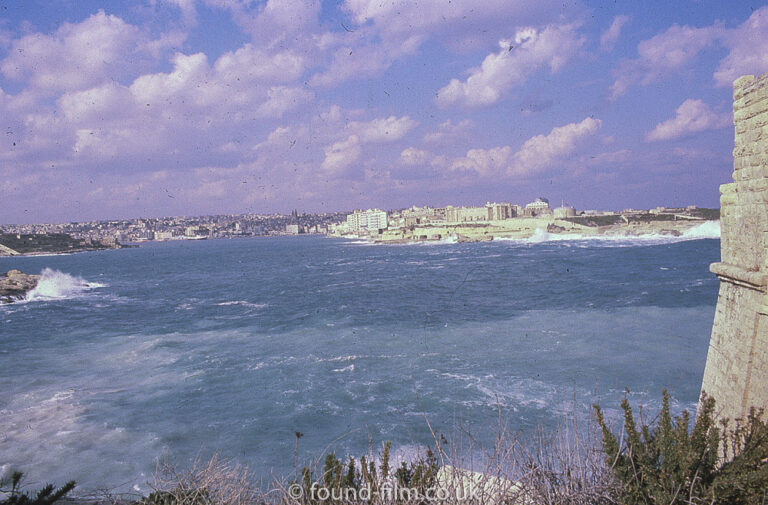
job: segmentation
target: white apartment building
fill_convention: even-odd
[[[387,213],[379,209],[369,209],[364,211],[357,210],[347,216],[347,227],[350,232],[358,233],[363,232],[377,231],[381,229],[386,229],[388,225],[387,217]]]

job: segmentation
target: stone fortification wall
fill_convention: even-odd
[[[719,416],[733,419],[746,416],[751,405],[768,409],[768,297],[766,289],[768,278],[768,72],[759,77],[745,76],[734,82],[734,113],[735,135],[733,183],[721,185],[721,262],[712,264],[710,268],[721,280],[715,317],[707,359],[702,389],[717,400]]]

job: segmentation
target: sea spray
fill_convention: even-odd
[[[41,276],[36,287],[27,294],[26,301],[60,299],[67,298],[78,295],[92,288],[103,287],[103,284],[89,282],[79,277],[73,276],[63,272],[49,268],[44,268],[41,273]]]
[[[721,235],[721,230],[720,221],[706,221],[689,229],[682,233],[682,237],[689,239],[704,239],[708,238],[715,239],[719,239]]]
[[[607,245],[613,243],[620,246],[632,244],[643,245],[651,245],[703,239],[720,239],[720,221],[706,221],[688,229],[678,236],[655,233],[636,235],[606,234],[602,235],[587,235],[568,233],[561,234],[548,232],[543,228],[537,228],[529,238],[522,238],[495,237],[493,241],[507,241],[531,244],[539,244],[547,242],[576,241],[586,242],[584,241],[601,242]]]

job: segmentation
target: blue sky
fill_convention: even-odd
[[[732,169],[731,82],[741,75],[768,72],[768,6],[761,3],[709,1],[567,1],[347,0],[339,2],[304,0],[149,0],[126,2],[0,0],[0,223],[51,222],[148,216],[345,210],[362,207],[398,208],[413,205],[472,205],[493,201],[528,202],[540,195],[584,209],[648,208],[663,205],[718,206],[718,186],[730,180]]]

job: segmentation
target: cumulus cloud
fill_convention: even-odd
[[[355,163],[360,159],[362,152],[359,136],[351,135],[345,140],[333,143],[332,145],[324,149],[325,157],[321,165],[322,169],[329,173],[337,175],[345,170]]]
[[[323,71],[319,72],[310,79],[310,85],[327,87],[337,85],[347,80],[365,78],[376,76],[386,69],[395,61],[404,56],[412,54],[417,50],[422,41],[422,37],[412,36],[390,45],[381,41],[371,42],[361,42],[357,37],[350,41],[346,41],[335,50],[328,64]],[[354,45],[345,43],[351,41]]]
[[[325,157],[321,166],[326,172],[337,175],[342,172],[360,159],[362,152],[362,145],[368,143],[383,143],[396,141],[401,139],[418,124],[408,116],[399,117],[391,116],[387,118],[377,118],[366,122],[354,121],[349,122],[343,132],[349,136],[344,140],[337,141],[324,149]]]
[[[636,85],[647,85],[676,72],[691,64],[703,50],[713,46],[718,38],[723,34],[723,28],[719,25],[701,28],[674,25],[665,31],[649,39],[642,41],[638,44],[638,59],[623,60],[614,72],[615,81],[611,87],[611,99],[614,100],[625,94],[630,87]]]
[[[226,10],[231,14],[233,21],[255,41],[266,46],[273,46],[307,42],[319,29],[319,16],[321,9],[321,0],[269,0],[265,2],[253,2],[249,0],[203,0],[207,5]]]
[[[387,118],[379,118],[366,122],[351,122],[348,127],[349,130],[357,132],[362,142],[387,142],[401,139],[419,123],[407,116],[398,118],[394,116],[390,116]]]
[[[313,98],[315,94],[310,91],[302,88],[281,86],[274,86],[269,89],[268,93],[268,99],[257,108],[257,115],[261,117],[271,117],[278,118],[284,115],[288,111],[296,108],[301,105],[310,102]]]
[[[612,50],[621,33],[623,26],[631,19],[625,15],[617,15],[613,20],[609,28],[601,34],[600,43],[601,48],[608,51]]]
[[[417,2],[383,2],[379,0],[345,0],[343,7],[358,25],[372,25],[384,39],[389,41],[401,39],[416,34],[423,36],[439,36],[449,45],[453,40],[465,45],[478,33],[489,33],[493,38],[501,30],[507,31],[510,25],[539,25],[551,22],[559,15],[567,17],[570,9],[556,0],[539,0],[534,4],[525,0],[485,0],[481,2],[447,2],[443,0],[424,0]]]
[[[704,50],[715,47],[728,49],[728,53],[720,62],[713,76],[716,85],[730,87],[736,78],[746,74],[760,74],[768,70],[768,5],[754,11],[747,20],[735,28],[729,29],[718,23],[702,28],[674,25],[663,32],[638,44],[638,58],[623,60],[614,71],[615,80],[610,90],[612,100],[624,95],[630,87],[637,85],[646,85],[679,72],[692,64]]]
[[[470,76],[464,81],[453,79],[438,92],[438,104],[443,106],[454,105],[463,105],[471,107],[490,105],[498,101],[504,93],[513,87],[524,82],[541,68],[548,67],[553,74],[558,70],[577,53],[586,40],[583,36],[578,35],[575,25],[549,25],[541,30],[527,28],[518,30],[514,39],[499,41],[500,50],[487,56],[480,67],[470,70]]]
[[[14,41],[7,57],[0,62],[0,71],[7,78],[19,81],[25,81],[38,90],[50,92],[73,90],[89,87],[109,79],[122,79],[147,66],[152,41],[138,28],[125,22],[118,17],[99,11],[78,24],[64,23],[51,35],[32,33]]]
[[[489,149],[476,148],[468,150],[466,155],[448,162],[448,168],[453,171],[474,172],[481,177],[500,176],[528,176],[551,168],[558,162],[564,161],[576,151],[581,141],[585,138],[595,134],[600,128],[602,124],[601,119],[587,118],[580,122],[553,128],[548,135],[538,135],[526,140],[518,151],[514,153],[510,146],[496,147]]]
[[[429,161],[430,157],[430,153],[424,150],[419,149],[412,147],[410,147],[403,150],[400,155],[402,162],[406,165],[412,166],[423,165]]]
[[[601,120],[587,117],[581,122],[553,128],[548,135],[537,135],[527,140],[511,159],[510,173],[521,175],[531,174],[549,168],[556,162],[565,158],[574,152],[579,142],[584,138],[595,134],[600,128],[602,124]]]
[[[307,61],[302,55],[290,50],[281,50],[273,53],[248,43],[235,51],[225,53],[218,58],[214,66],[217,77],[228,81],[239,80],[249,82],[265,81],[286,83],[298,79],[306,68]]]
[[[731,86],[734,80],[743,75],[750,74],[759,74],[768,71],[768,5],[757,10],[743,23],[735,29],[727,31],[724,36],[724,45],[729,48],[729,53],[720,63],[718,68],[714,74],[715,83],[720,86]]]
[[[487,149],[470,149],[464,157],[454,160],[450,166],[451,170],[468,171],[473,171],[482,177],[486,177],[496,173],[502,172],[506,169],[512,150],[510,146],[504,146]]]
[[[651,131],[646,134],[645,138],[648,142],[668,140],[678,138],[702,131],[721,128],[731,124],[731,117],[729,113],[722,114],[714,112],[709,106],[701,100],[695,99],[687,99],[677,108],[675,117],[660,123]]]

